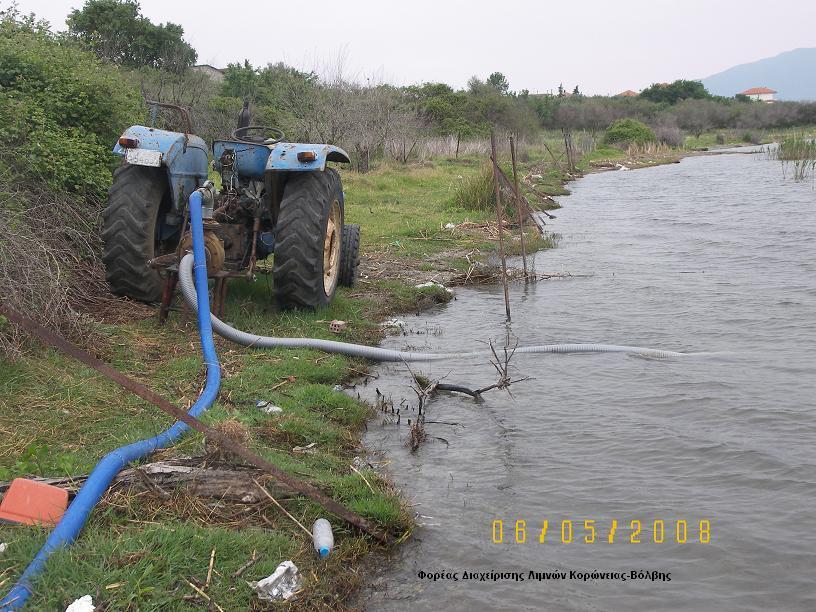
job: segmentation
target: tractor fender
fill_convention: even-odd
[[[161,165],[167,169],[168,179],[170,183],[174,210],[179,211],[183,209],[190,194],[208,179],[208,149],[203,139],[195,135],[169,131],[138,125],[134,125],[123,133],[122,138],[134,138],[138,140],[138,148],[161,152]],[[117,142],[112,152],[124,157],[126,149]]]
[[[272,148],[266,163],[266,171],[320,171],[325,170],[327,161],[349,163],[350,159],[347,153],[342,149],[333,145],[323,144],[289,143],[277,143]],[[314,161],[300,161],[297,154],[302,152],[312,152],[316,155]]]

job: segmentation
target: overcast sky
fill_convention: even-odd
[[[183,25],[186,39],[199,53],[199,62],[220,66],[245,59],[257,65],[280,61],[311,71],[344,56],[348,72],[359,79],[371,77],[401,85],[436,80],[461,88],[473,74],[483,78],[495,70],[505,73],[513,90],[550,91],[562,83],[571,90],[577,83],[584,94],[612,94],[679,78],[703,78],[731,66],[771,56],[797,47],[816,47],[816,0],[566,0],[557,2],[516,0],[405,0],[401,2],[365,0],[281,2],[273,1],[141,0],[142,13],[156,23],[170,21]],[[66,29],[64,20],[71,9],[82,5],[84,0],[17,0],[20,9],[48,20],[55,30]]]

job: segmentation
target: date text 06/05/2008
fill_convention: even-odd
[[[616,519],[598,520],[591,519],[577,520],[566,519],[551,522],[547,519],[536,521],[494,519],[491,524],[491,539],[494,544],[559,543],[563,544],[580,543],[588,544],[601,543],[613,544],[618,543],[636,544],[647,543],[661,544],[666,543],[682,544],[693,543],[707,544],[711,542],[712,534],[711,520],[705,519],[691,521],[684,519],[655,519],[647,522],[636,518],[629,521],[620,521]]]

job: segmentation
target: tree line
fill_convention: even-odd
[[[256,123],[283,128],[289,140],[336,143],[351,152],[357,170],[367,171],[375,159],[388,158],[404,163],[416,156],[428,140],[446,138],[451,144],[450,154],[457,156],[460,142],[486,138],[492,128],[515,136],[521,140],[530,139],[543,130],[602,132],[619,119],[635,119],[648,125],[662,142],[681,147],[687,134],[699,135],[707,130],[733,128],[749,130],[816,124],[816,104],[787,102],[764,104],[739,96],[731,98],[713,96],[697,81],[679,80],[669,84],[654,84],[635,97],[584,96],[576,85],[571,94],[560,84],[556,95],[514,91],[503,73],[496,71],[483,78],[474,75],[462,89],[435,81],[399,87],[383,82],[349,78],[340,60],[319,70],[307,71],[278,62],[256,67],[246,61],[228,64],[220,83],[193,69],[197,53],[184,39],[184,27],[174,23],[154,24],[144,17],[136,0],[90,0],[69,15],[67,32],[55,34],[30,15],[27,27],[39,41],[31,53],[61,53],[64,61],[81,63],[75,54],[89,51],[101,60],[100,78],[105,78],[115,66],[128,83],[137,83],[143,98],[176,103],[191,109],[197,133],[209,140],[229,136],[244,101],[248,101]],[[121,102],[121,108],[98,113],[104,126],[132,115],[132,97],[123,94],[131,89],[127,86],[100,106],[102,110]],[[54,116],[55,127],[71,125],[73,115],[93,113],[90,108],[71,112],[68,122]],[[161,115],[160,126],[178,128],[172,116]],[[9,88],[14,91],[15,67],[8,65]],[[51,93],[19,92],[23,96],[43,97]],[[10,38],[4,52],[14,56],[13,43]],[[101,130],[96,126],[90,130],[98,139]],[[82,83],[89,92],[94,90],[92,83]],[[20,29],[23,19],[18,15],[15,22]]]

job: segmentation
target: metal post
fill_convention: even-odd
[[[527,270],[526,251],[524,233],[524,215],[522,212],[523,204],[520,196],[516,160],[516,155],[515,142],[513,136],[509,137],[514,184],[515,200],[517,214],[520,233],[520,241],[523,267],[523,271],[525,278],[525,282],[527,279]]]
[[[511,319],[508,288],[506,262],[505,257],[503,237],[502,205],[499,181],[499,170],[497,158],[497,151],[495,133],[491,130],[491,147],[493,167],[493,177],[499,240],[499,249],[502,267],[502,278],[506,311],[506,319],[509,323]]]

